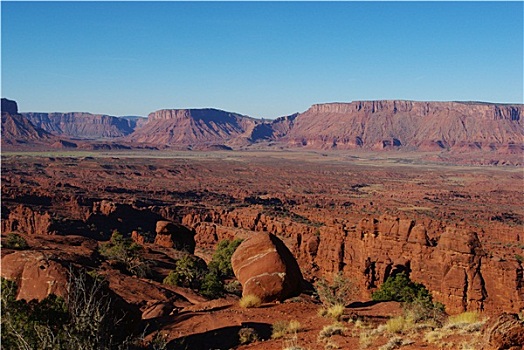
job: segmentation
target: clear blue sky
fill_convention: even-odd
[[[523,2],[184,2],[11,2],[1,1],[2,96],[16,100],[21,111],[83,111],[116,115],[145,115],[160,108],[184,108],[213,107],[257,117],[272,118],[306,110],[313,103],[379,99],[443,100],[472,100],[523,103]]]

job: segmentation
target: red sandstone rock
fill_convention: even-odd
[[[302,275],[295,259],[285,245],[276,236],[265,233],[257,233],[242,242],[235,252],[232,257],[232,265],[235,275],[243,286],[243,295],[255,295],[259,297],[264,301],[283,300],[287,298],[298,294],[301,289]]]
[[[170,248],[174,248],[178,250],[185,250],[193,254],[195,248],[195,244],[194,235],[187,227],[167,221],[158,221],[156,225],[156,235],[154,243],[160,246]]]
[[[490,321],[485,325],[483,330],[487,345],[484,349],[503,350],[519,350],[524,349],[524,321],[519,319],[518,315],[513,314],[504,313]]]

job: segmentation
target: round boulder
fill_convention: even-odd
[[[301,290],[302,276],[300,269],[295,259],[292,254],[282,241],[274,235],[266,233],[257,233],[242,242],[236,250],[231,259],[233,271],[243,288],[243,295],[257,295],[261,300],[266,302],[285,299],[299,294]]]

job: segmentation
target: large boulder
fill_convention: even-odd
[[[283,300],[289,297],[299,294],[301,290],[302,276],[300,269],[295,259],[292,254],[282,241],[272,234],[264,233],[257,233],[242,242],[233,255],[231,260],[234,273],[237,278],[242,285],[243,289],[243,295],[256,295],[263,301],[268,301]]]
[[[17,251],[2,257],[1,262],[2,267],[1,272],[1,277],[16,281],[19,285],[17,299],[21,299],[30,300],[34,299],[41,301],[49,295],[54,294],[62,297],[66,295],[68,279],[68,269],[53,257],[44,252],[27,250],[29,251]]]
[[[156,225],[156,235],[154,243],[160,246],[177,249],[178,250],[184,250],[190,253],[194,253],[195,247],[196,245],[194,236],[194,232],[182,225],[176,224],[172,222],[168,221],[158,221]]]
[[[485,325],[483,332],[485,336],[487,345],[484,349],[490,349],[503,350],[507,349],[512,350],[517,350],[524,349],[524,321],[519,319],[517,314],[502,313],[499,317],[495,318]]]

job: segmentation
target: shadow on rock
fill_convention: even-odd
[[[175,339],[168,344],[168,349],[197,349],[201,350],[214,349],[229,349],[239,345],[239,331],[243,328],[250,328],[254,329],[258,336],[259,340],[266,340],[271,338],[271,325],[266,323],[246,322],[239,326],[233,326],[220,328],[201,333],[191,335]]]

